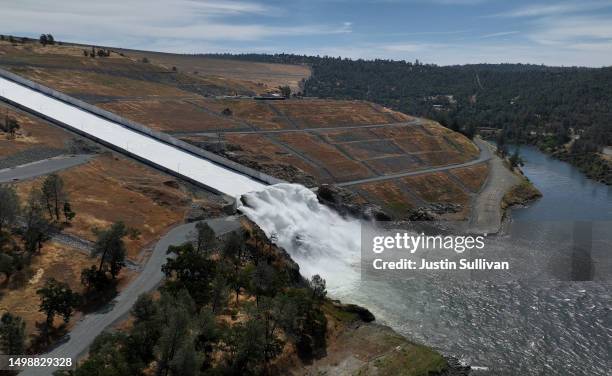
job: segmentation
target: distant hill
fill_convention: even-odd
[[[486,64],[447,66],[387,60],[355,60],[327,57],[246,54],[242,55],[210,55],[225,58],[310,65],[314,71],[304,87],[304,95],[334,98],[370,100],[402,112],[432,118],[452,129],[466,131],[478,127],[491,127],[501,129],[509,140],[533,143],[576,164],[592,177],[610,182],[610,167],[598,156],[603,147],[612,145],[612,68],[553,67],[524,64]],[[579,137],[575,142],[568,142]]]

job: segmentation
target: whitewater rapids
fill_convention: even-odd
[[[239,210],[260,227],[269,238],[276,238],[275,243],[286,250],[298,265],[303,276],[309,278],[317,273],[327,280],[328,290],[333,293],[336,288],[351,286],[359,281],[361,234],[362,223],[358,219],[344,218],[333,210],[319,203],[316,194],[307,188],[297,184],[277,184],[258,191],[245,194],[241,197],[245,203],[239,206]]]

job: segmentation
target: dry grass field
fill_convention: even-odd
[[[473,192],[478,192],[482,187],[486,181],[489,172],[489,168],[487,163],[482,163],[476,165],[462,168],[454,169],[450,170],[450,173],[457,177],[457,178]]]
[[[21,275],[15,275],[11,281],[8,288],[3,289],[0,293],[0,312],[10,312],[23,318],[26,324],[26,332],[29,336],[36,331],[35,322],[43,322],[45,318],[44,314],[38,311],[40,301],[36,291],[43,286],[47,279],[54,278],[59,281],[67,283],[74,291],[80,292],[82,288],[80,281],[80,274],[82,269],[96,262],[91,258],[81,251],[53,242],[48,242],[42,249],[40,255],[34,257],[28,273]],[[56,325],[60,324],[61,320],[56,318]],[[79,318],[73,317],[72,322]],[[18,282],[17,278],[24,278]]]
[[[256,129],[263,130],[270,130],[289,129],[293,128],[288,120],[278,113],[274,111],[274,108],[266,101],[243,100],[235,99],[207,99],[199,102],[202,106],[220,115],[226,108],[232,112],[230,118],[248,124]]]
[[[362,184],[358,186],[358,192],[367,200],[371,202],[374,201],[380,205],[390,214],[400,218],[405,215],[410,210],[418,206],[413,197],[409,195],[405,188],[400,185],[397,181],[391,180],[380,182]]]
[[[458,184],[444,172],[437,172],[428,174],[406,177],[399,179],[405,184],[421,199],[429,203],[450,203],[462,205],[461,212],[453,216],[449,216],[449,219],[465,219],[469,212],[469,205],[470,195]]]
[[[151,62],[171,68],[175,66],[178,70],[201,75],[223,78],[227,80],[247,81],[255,84],[254,91],[264,92],[268,89],[286,85],[290,86],[294,92],[299,91],[300,82],[310,76],[311,72],[308,67],[295,65],[252,62],[246,62],[193,55],[176,54],[129,50],[118,50],[128,56],[140,59],[147,57]]]
[[[105,228],[117,221],[124,221],[128,227],[141,231],[141,235],[137,240],[125,239],[129,256],[135,259],[144,246],[159,237],[170,226],[182,220],[190,202],[190,195],[181,188],[175,188],[175,184],[168,184],[173,178],[157,172],[137,162],[110,153],[106,153],[85,164],[58,173],[63,180],[73,208],[77,215],[71,226],[66,228],[65,232],[89,240],[96,240],[92,230]],[[25,200],[32,189],[40,186],[44,177],[15,184],[19,194]]]
[[[335,127],[361,125],[380,124],[397,122],[398,120],[392,117],[389,112],[383,112],[375,108],[367,102],[359,101],[323,100],[309,100],[276,101],[271,105],[290,118],[301,128],[312,128]]]
[[[314,135],[307,133],[297,133],[285,133],[278,136],[279,140],[290,148],[296,151],[315,163],[327,172],[333,177],[335,182],[366,178],[372,176],[372,173],[362,164],[347,157],[331,145],[322,142]]]
[[[0,102],[0,123],[4,121],[5,117],[11,117],[16,119],[20,126],[14,138],[9,137],[7,134],[0,132],[0,159],[5,158],[18,153],[22,153],[37,148],[60,149],[65,148],[67,143],[71,138],[68,133],[58,128],[47,125],[40,120],[23,114],[12,109]]]
[[[349,182],[360,179],[409,172],[467,162],[478,157],[479,150],[470,140],[431,121],[411,117],[368,102],[361,101],[313,99],[296,99],[281,101],[264,101],[223,97],[224,94],[234,94],[246,91],[257,92],[306,77],[310,72],[305,67],[232,61],[192,56],[114,50],[109,58],[90,58],[83,55],[83,47],[67,46],[42,47],[36,43],[11,45],[0,41],[0,67],[13,71],[160,131],[176,134],[187,141],[208,149],[220,141],[227,147],[224,153],[227,157],[285,180],[298,182],[311,186],[326,183]],[[400,213],[424,203],[454,201],[469,206],[468,196],[486,179],[486,167],[454,171],[456,179],[437,174],[414,177],[401,184],[385,181],[369,184],[360,191],[367,193],[369,200]],[[81,168],[83,174],[99,184],[108,184],[101,175],[108,174],[112,180],[115,169],[105,169],[103,161],[99,159]],[[10,145],[15,149],[26,147],[26,138]],[[102,211],[96,219],[104,223],[108,220]],[[141,62],[146,55],[150,63]],[[85,199],[79,203],[87,208]],[[457,179],[464,183],[458,188]],[[160,215],[149,211],[152,217]],[[90,226],[96,221],[90,217]],[[129,214],[138,217],[137,211]]]
[[[214,130],[232,130],[241,128],[241,124],[231,118],[209,112],[201,106],[201,101],[181,100],[160,100],[151,99],[132,101],[126,100],[101,103],[97,106],[114,113],[120,114],[129,119],[146,125],[153,129],[164,132],[202,132]]]

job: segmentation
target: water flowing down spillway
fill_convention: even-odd
[[[164,169],[234,197],[242,196],[245,204],[239,208],[293,258],[306,278],[318,273],[325,279],[331,296],[364,306],[372,311],[378,319],[410,338],[440,349],[445,353],[464,359],[467,363],[485,366],[491,370],[488,375],[542,374],[551,375],[585,374],[600,375],[609,374],[610,345],[611,279],[609,275],[598,281],[558,282],[531,284],[510,281],[498,285],[477,281],[447,281],[423,278],[374,281],[361,279],[360,260],[361,231],[363,226],[371,226],[355,219],[344,218],[331,209],[319,203],[315,194],[303,186],[291,184],[279,184],[271,186],[161,141],[7,79],[0,78],[0,97],[103,141]],[[609,221],[612,214],[610,189],[584,181],[571,186],[560,184],[574,179],[581,174],[564,166],[555,169],[547,168],[537,173],[538,164],[530,165],[529,161],[538,159],[528,155],[525,172],[544,193],[545,198],[533,206],[530,213],[552,215],[558,220],[566,212],[568,219],[576,220],[575,211],[582,211],[590,219]],[[516,256],[522,249],[545,255],[557,248],[558,241],[542,232],[530,230],[519,245],[503,235],[488,247]],[[609,234],[603,243],[592,242],[605,250],[592,254],[609,261],[612,241]],[[593,228],[608,234],[609,223],[601,222]],[[521,217],[532,220],[534,216],[526,212]],[[599,273],[606,271],[600,266]],[[553,179],[551,171],[557,172]]]
[[[93,137],[97,140],[112,145],[154,165],[188,178],[215,190],[236,198],[246,192],[262,189],[266,186],[265,183],[217,164],[207,159],[155,138],[75,106],[8,79],[0,77],[0,97],[43,115],[61,124],[65,124],[82,133]]]
[[[525,374],[560,375],[576,374],[603,375],[609,370],[609,335],[610,289],[605,283],[552,281],[533,284],[511,281],[504,283],[489,283],[482,281],[449,281],[427,278],[390,278],[386,281],[374,281],[361,278],[360,261],[361,226],[371,226],[357,220],[344,218],[334,211],[319,203],[315,194],[303,186],[290,184],[278,184],[242,196],[245,203],[239,209],[260,226],[267,236],[275,235],[277,245],[283,247],[298,264],[305,278],[317,273],[326,279],[329,293],[332,298],[361,305],[373,312],[379,322],[386,324],[412,340],[432,346],[469,364],[482,367],[478,375],[506,375]],[[504,252],[517,253],[521,247],[541,253],[550,251],[551,247],[533,242],[513,242],[503,236],[489,242],[489,246]]]
[[[359,279],[359,267],[361,223],[357,220],[344,218],[331,209],[319,203],[316,195],[306,187],[295,184],[277,184],[260,191],[248,193],[242,197],[246,204],[239,208],[247,217],[259,225],[268,237],[275,236],[277,244],[285,249],[298,264],[303,276],[310,277],[315,274],[319,274],[327,280],[328,288],[331,292],[341,287],[350,285]]]

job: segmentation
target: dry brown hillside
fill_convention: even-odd
[[[321,99],[259,100],[251,98],[229,98],[224,96],[237,93],[254,94],[265,77],[273,80],[303,77],[307,74],[303,67],[239,62],[219,64],[219,60],[192,56],[140,53],[129,51],[94,58],[84,55],[82,46],[41,46],[36,43],[11,45],[7,42],[0,42],[0,67],[11,71],[161,131],[173,134],[200,147],[220,153],[234,160],[286,180],[312,186],[328,183],[345,185],[355,196],[355,201],[376,203],[395,217],[402,218],[416,207],[435,207],[453,218],[466,218],[472,198],[486,179],[487,170],[483,163],[464,171],[452,166],[476,160],[480,151],[470,140],[429,120],[414,118],[365,101],[341,101]],[[447,203],[459,205],[446,211]],[[141,60],[145,55],[150,57],[147,63]],[[427,171],[450,166],[442,171]]]

